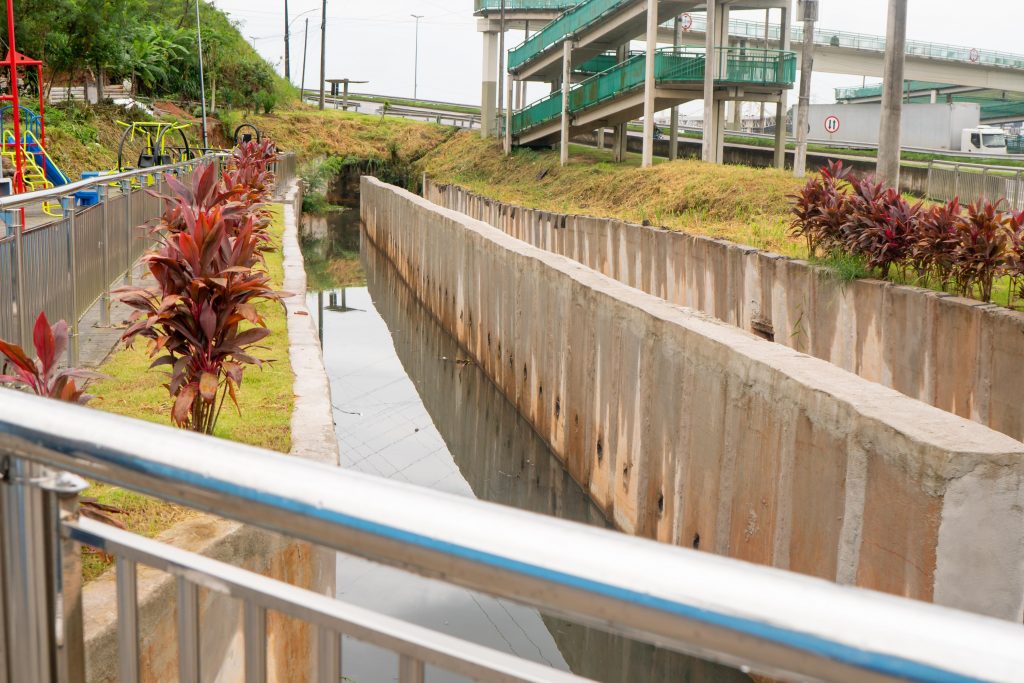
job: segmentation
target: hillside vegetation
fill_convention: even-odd
[[[625,219],[725,239],[792,256],[806,256],[804,244],[786,233],[791,217],[788,197],[803,184],[784,171],[736,166],[716,166],[693,160],[662,161],[650,169],[639,168],[639,155],[630,155],[625,163],[614,163],[609,152],[573,145],[568,166],[560,167],[558,151],[519,149],[507,157],[502,154],[500,144],[471,133],[459,133],[420,160],[421,168],[435,181],[458,184],[497,200],[553,211]]]

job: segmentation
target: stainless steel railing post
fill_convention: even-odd
[[[25,303],[24,270],[24,253],[23,245],[24,215],[22,211],[16,210],[10,213],[14,216],[12,225],[15,238],[15,285],[16,307],[15,311],[18,333],[18,342],[24,349],[30,337],[28,330],[27,312]]]
[[[132,283],[134,261],[132,257],[131,248],[132,244],[131,240],[133,227],[132,222],[132,189],[130,180],[122,180],[120,184],[122,192],[125,198],[125,242],[126,268],[124,276],[124,285],[131,285]]]
[[[101,237],[102,241],[101,251],[102,257],[102,274],[103,290],[100,303],[100,325],[104,327],[110,327],[111,298],[110,293],[110,286],[111,278],[110,274],[109,251],[110,216],[108,204],[109,196],[109,187],[105,184],[98,186],[97,191],[101,205],[102,225]]]
[[[46,468],[30,461],[7,457],[2,485],[0,520],[3,526],[3,586],[7,639],[7,677],[9,681],[53,681],[52,664],[54,660],[52,629],[48,590],[55,566],[47,555],[47,532],[43,507],[43,493],[37,484],[47,473]]]
[[[79,359],[79,320],[81,313],[78,308],[78,289],[77,240],[75,232],[75,195],[61,197],[63,215],[67,230],[67,249],[69,265],[71,290],[70,315],[69,325],[70,329],[69,342],[67,351],[69,367],[76,367]]]
[[[44,526],[48,535],[47,559],[53,569],[49,588],[50,612],[53,618],[51,626],[56,679],[61,683],[85,683],[85,652],[82,595],[82,572],[80,548],[64,531],[64,525],[77,522],[79,518],[79,494],[89,486],[84,479],[66,472],[59,472],[39,483],[39,487],[43,490],[44,510]]]

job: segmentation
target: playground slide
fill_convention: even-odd
[[[46,179],[55,186],[65,185],[71,182],[67,175],[55,164],[45,149],[40,145],[38,140],[32,131],[27,131],[25,135],[26,143],[24,147],[24,151],[32,155],[36,163],[44,172]]]

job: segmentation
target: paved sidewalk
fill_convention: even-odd
[[[79,368],[95,368],[102,364],[112,352],[120,347],[120,338],[127,325],[132,309],[118,301],[115,294],[111,298],[110,326],[100,326],[101,302],[97,301],[79,321]],[[142,278],[144,271],[142,266],[136,265],[133,272],[133,286],[151,286],[155,281],[150,277]],[[120,278],[116,283],[112,283],[112,290],[123,286],[123,282]]]

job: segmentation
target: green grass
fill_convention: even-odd
[[[773,169],[726,165],[709,165],[689,158],[672,162],[656,158],[654,168],[640,168],[640,155],[628,154],[624,163],[615,163],[609,151],[574,145],[570,147],[570,165],[561,167],[558,151],[518,149],[506,158],[495,141],[481,140],[477,134],[464,132],[456,135],[423,158],[419,167],[437,182],[457,184],[496,200],[555,212],[615,218],[724,239],[799,258],[807,256],[804,242],[788,235],[790,203],[786,195],[797,190],[803,183],[787,173]]]
[[[481,112],[479,107],[470,105],[450,104],[407,98],[393,98],[374,95],[349,93],[348,99],[354,101],[373,102],[382,104],[386,102],[391,106],[400,107],[413,107],[435,109],[451,112],[477,115]]]
[[[241,414],[226,405],[215,430],[216,437],[287,453],[291,446],[290,423],[293,405],[293,375],[288,355],[287,315],[280,304],[266,302],[259,304],[272,334],[262,343],[266,348],[256,356],[272,362],[261,369],[250,367],[246,369],[239,397]],[[96,409],[159,424],[170,425],[171,398],[164,386],[166,376],[158,370],[149,370],[150,358],[144,342],[140,341],[134,348],[116,351],[99,370],[109,378],[91,385],[90,392],[98,397],[90,405]],[[112,486],[96,483],[83,494],[126,511],[124,515],[112,515],[123,522],[130,531],[151,537],[196,513],[181,507]],[[93,579],[109,566],[109,559],[97,554],[88,554],[83,559],[85,580]],[[267,255],[267,265],[275,286],[280,287],[283,282],[283,257],[279,249]],[[275,206],[272,231],[278,242],[283,234],[283,219],[280,207]]]

